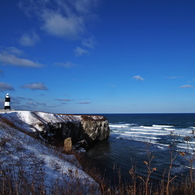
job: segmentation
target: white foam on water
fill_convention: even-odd
[[[174,126],[168,125],[152,125],[153,127],[164,128],[169,128],[170,126],[170,128]]]
[[[141,128],[148,129],[154,129],[159,130],[164,128],[160,126],[140,126]]]
[[[146,131],[148,132],[140,132],[141,135],[166,135],[166,133],[158,133],[158,134],[154,132],[150,132]],[[126,132],[126,134],[133,134],[137,135],[137,133],[135,132]]]
[[[135,132],[139,134],[142,133],[149,133],[158,135],[162,134],[166,134],[167,136],[167,132],[163,131],[158,131],[148,130],[148,131],[140,129],[138,130],[134,130],[134,129],[131,131],[127,131],[130,132]]]
[[[139,135],[141,136],[135,135],[131,135],[127,136],[127,134],[122,134],[119,136],[117,136],[117,139],[121,139],[132,140],[136,141],[145,142],[153,143],[153,144],[157,143],[158,138],[156,137],[143,136]]]
[[[135,126],[135,124],[123,123],[119,123],[115,124],[111,123],[110,122],[109,127],[114,128],[126,128],[130,127]]]
[[[143,131],[154,131],[159,132],[164,130],[162,130],[150,128],[145,129],[147,128],[134,127],[133,127],[129,129],[132,129],[130,130]]]
[[[195,169],[195,167],[185,166],[183,167],[190,169]]]
[[[191,141],[188,143],[192,144],[195,144],[195,141]]]
[[[109,127],[114,128],[126,128],[130,126],[127,124],[119,124],[113,125],[115,124],[109,124]]]
[[[165,149],[170,145],[166,144],[159,144],[156,146],[160,149]]]
[[[164,130],[169,131],[175,131],[177,129],[171,128],[164,128]]]
[[[187,149],[187,141],[184,140],[184,138],[189,136],[191,138],[193,137],[193,131],[195,127],[183,128],[176,128],[175,126],[167,125],[155,125],[147,126],[143,125],[139,126],[140,125],[132,124],[125,123],[123,124],[111,124],[110,127],[112,134],[117,136],[117,139],[124,139],[151,143],[156,144],[158,148],[163,149],[171,144],[175,143],[175,144],[178,149],[179,150],[183,151]],[[195,138],[190,139],[188,143],[188,147],[190,147],[192,152],[195,148]],[[167,137],[164,136],[169,136]]]

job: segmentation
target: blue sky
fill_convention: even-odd
[[[7,1],[0,1],[0,96],[2,108],[6,93],[10,93],[11,99],[11,105],[13,109],[24,109],[63,113],[168,113],[195,112],[195,1],[191,0],[182,1],[178,0],[85,0],[13,0]]]

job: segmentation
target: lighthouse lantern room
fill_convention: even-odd
[[[4,109],[6,110],[7,109],[11,109],[10,102],[10,98],[9,93],[7,93],[5,98]]]

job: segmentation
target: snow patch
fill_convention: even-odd
[[[33,184],[39,186],[39,182],[44,182],[45,189],[48,195],[55,188],[56,182],[61,183],[64,189],[74,192],[78,190],[79,194],[90,194],[92,190],[94,194],[101,194],[99,186],[93,179],[82,170],[75,156],[71,155],[66,155],[56,151],[52,147],[48,147],[42,144],[42,142],[32,137],[16,128],[5,123],[5,119],[12,122],[22,129],[25,129],[26,132],[35,131],[35,128],[39,130],[38,125],[35,127],[31,127],[35,124],[52,122],[53,123],[66,121],[71,120],[79,121],[81,116],[70,116],[53,114],[40,112],[22,111],[11,111],[7,112],[0,112],[0,163],[1,167],[0,178],[3,178],[3,171],[9,169],[10,178],[13,173],[17,175],[15,178],[20,176],[22,170],[24,171],[23,174],[25,173],[27,178],[26,185],[30,185],[34,182]]]

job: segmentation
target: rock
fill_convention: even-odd
[[[101,116],[91,115],[81,115],[59,114],[50,113],[31,111],[12,111],[4,113],[0,114],[1,118],[0,119],[16,128],[20,129],[20,131],[25,132],[29,135],[36,137],[47,143],[58,146],[63,146],[65,138],[71,138],[71,144],[74,145],[80,142],[81,147],[87,149],[89,144],[90,145],[98,141],[102,141],[108,139],[110,135],[110,131],[108,121],[105,117]],[[86,140],[83,145],[82,140]]]
[[[70,154],[72,150],[72,140],[70,136],[68,139],[67,137],[64,141],[64,150],[63,151],[68,154]]]
[[[81,122],[84,133],[86,138],[85,138],[88,142],[101,141],[108,139],[110,135],[110,131],[108,121],[105,117],[101,116],[94,116],[86,115],[82,115],[82,117]]]
[[[82,148],[80,148],[76,151],[79,153],[86,153],[87,152],[86,149]]]
[[[85,149],[86,150],[89,146],[86,140],[82,140],[78,142],[74,145],[75,150],[76,149],[77,150],[81,148]]]

